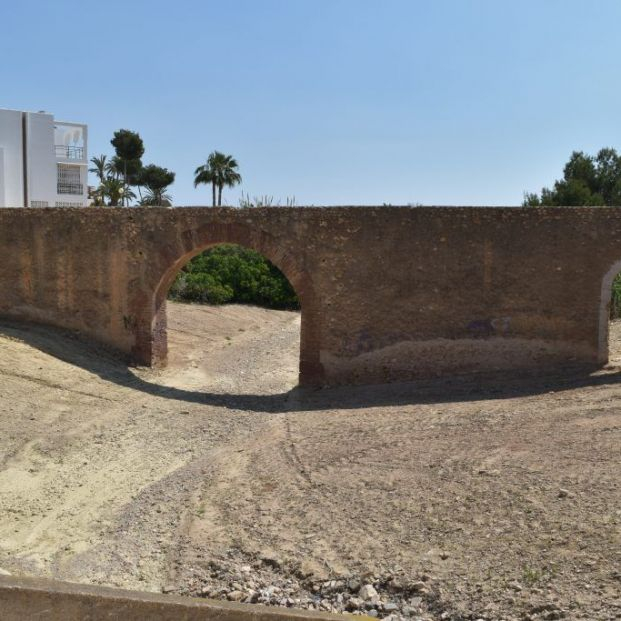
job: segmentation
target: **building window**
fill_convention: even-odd
[[[66,194],[79,195],[83,194],[83,184],[81,183],[80,170],[79,166],[74,166],[63,164],[57,164],[57,194]]]

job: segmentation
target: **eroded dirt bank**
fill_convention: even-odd
[[[332,390],[304,393],[295,392],[299,322],[297,314],[236,306],[223,308],[169,305],[171,365],[166,371],[130,370],[102,352],[50,329],[1,324],[0,331],[0,568],[5,571],[51,576],[69,580],[298,606],[343,609],[397,619],[621,619],[621,378],[614,369],[588,377],[509,378],[485,382],[459,380],[402,386]],[[613,341],[618,342],[621,329],[614,325]]]

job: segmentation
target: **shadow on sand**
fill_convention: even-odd
[[[288,392],[277,394],[236,394],[186,390],[157,384],[157,374],[153,372],[153,381],[147,381],[136,374],[135,370],[109,351],[67,331],[50,327],[3,320],[0,324],[0,335],[18,340],[67,363],[81,368],[98,376],[103,380],[162,398],[234,409],[270,413],[284,413],[317,410],[346,409],[468,401],[506,399],[581,388],[621,384],[621,369],[601,370],[590,368],[569,367],[559,371],[497,373],[492,375],[466,375],[383,385],[338,387],[318,389],[296,387]]]

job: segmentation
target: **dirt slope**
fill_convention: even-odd
[[[621,619],[621,379],[614,369],[591,376],[465,380],[300,393],[296,391],[299,315],[237,306],[223,308],[171,305],[169,312],[171,363],[166,371],[131,370],[101,351],[52,330],[4,324],[0,326],[0,566],[3,570],[130,587],[290,605],[368,612],[379,617],[434,619]],[[367,582],[379,592],[366,598],[357,592]],[[621,329],[614,325],[612,340],[617,343]]]

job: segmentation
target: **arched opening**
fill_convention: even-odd
[[[604,277],[602,282],[599,323],[598,363],[603,364],[608,363],[615,366],[621,366],[621,261],[617,261],[610,268]]]
[[[245,245],[224,242],[208,244],[187,253],[173,264],[163,277],[155,294],[154,322],[152,327],[154,363],[161,367],[166,366],[168,375],[182,373],[194,377],[196,387],[218,392],[244,392],[263,393],[288,391],[297,385],[302,371],[300,348],[303,300],[284,271],[295,274],[286,258],[282,269],[260,252]]]

